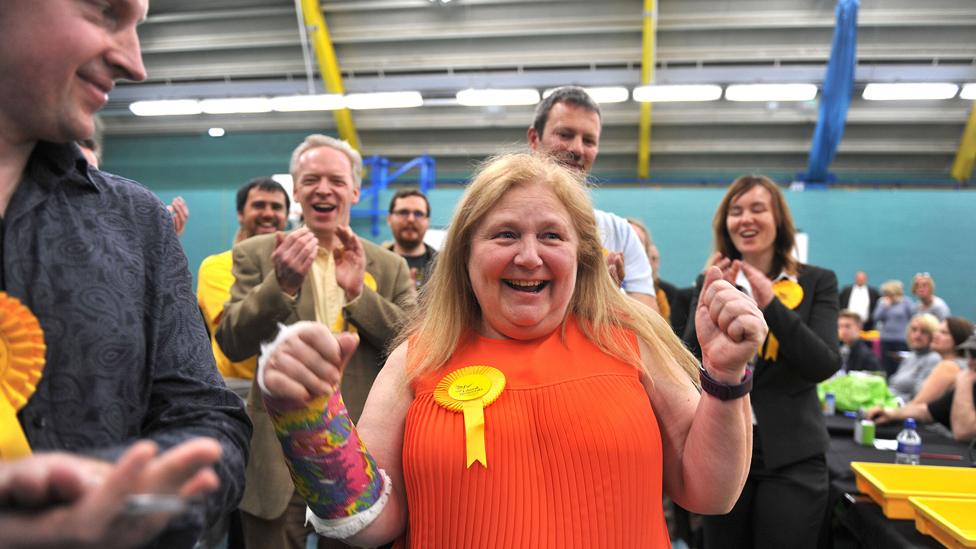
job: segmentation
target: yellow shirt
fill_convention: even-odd
[[[198,302],[210,332],[213,351],[218,370],[226,378],[253,379],[256,366],[256,357],[252,357],[239,362],[232,362],[221,350],[214,336],[222,315],[224,305],[230,298],[230,290],[235,280],[232,271],[232,250],[218,254],[212,255],[204,259],[200,266],[198,274],[198,287],[197,292]]]
[[[329,326],[333,333],[347,332],[356,333],[356,326],[347,322],[342,313],[342,309],[347,305],[356,301],[358,297],[347,303],[344,289],[339,287],[336,278],[336,267],[333,253],[319,246],[316,258],[313,263],[311,270],[314,294],[314,301],[316,321]],[[364,271],[364,286],[376,291],[377,285],[375,279],[369,272]]]
[[[316,319],[319,323],[329,326],[333,333],[343,332],[343,323],[341,313],[342,309],[345,304],[345,293],[338,285],[335,274],[335,261],[332,253],[319,246],[316,258],[313,263],[311,271],[315,298],[314,303]]]

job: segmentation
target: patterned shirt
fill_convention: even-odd
[[[113,460],[139,438],[151,439],[164,449],[201,435],[219,440],[224,452],[215,468],[221,485],[198,510],[170,526],[155,542],[158,547],[190,547],[206,523],[235,508],[241,494],[251,428],[239,397],[227,390],[218,374],[193,292],[186,259],[165,207],[151,192],[131,181],[90,168],[75,146],[38,142],[5,214],[2,271],[7,292],[27,306],[40,321],[47,347],[45,370],[35,393],[18,415],[33,450],[64,450]]]

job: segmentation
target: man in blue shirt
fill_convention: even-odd
[[[135,27],[145,19],[149,0],[4,0],[0,19],[0,217],[0,289],[21,302],[38,318],[46,342],[45,369],[34,393],[17,415],[19,426],[35,455],[15,461],[0,461],[0,546],[134,546],[152,542],[159,547],[191,547],[206,525],[235,506],[240,497],[250,428],[239,398],[225,388],[217,373],[193,293],[186,260],[163,203],[139,184],[91,168],[73,142],[93,134],[93,114],[105,104],[116,79],[141,80],[146,77]],[[188,512],[177,515],[187,496],[204,496]]]

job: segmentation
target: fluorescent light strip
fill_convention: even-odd
[[[204,113],[212,114],[264,113],[272,111],[271,101],[266,97],[241,97],[237,98],[207,99],[200,101],[200,106]]]
[[[685,102],[714,101],[720,99],[722,95],[722,90],[721,86],[709,84],[701,85],[649,85],[637,87],[633,91],[634,100],[640,102]]]
[[[137,116],[158,116],[181,115],[196,115],[202,112],[198,100],[166,100],[138,101],[134,102],[129,105],[129,110]]]
[[[814,99],[817,93],[817,85],[807,83],[795,83],[793,84],[743,84],[729,85],[725,91],[725,99],[732,101],[808,101]]]
[[[537,90],[528,88],[520,89],[468,89],[457,92],[456,96],[458,103],[465,106],[499,106],[522,105],[533,105],[541,101]]]
[[[960,99],[972,100],[976,100],[976,83],[969,83],[964,85],[960,94]]]
[[[345,96],[346,108],[357,110],[419,107],[423,105],[423,98],[419,91],[403,91],[397,92],[359,93],[349,94]]]
[[[346,107],[343,95],[339,94],[320,94],[318,95],[304,95],[282,96],[272,97],[270,101],[273,110],[279,112],[320,111],[338,110]]]
[[[866,100],[941,100],[953,98],[959,90],[959,86],[951,83],[868,83],[862,96]]]
[[[630,94],[628,89],[624,87],[607,86],[609,87],[588,87],[584,89],[591,98],[598,103],[603,104],[624,102],[628,100]],[[558,88],[551,88],[545,90],[542,95],[543,99],[547,98]]]

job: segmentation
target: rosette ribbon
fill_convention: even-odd
[[[499,370],[490,366],[479,365],[465,367],[451,372],[439,381],[434,391],[435,402],[449,410],[463,413],[465,430],[466,465],[469,469],[476,460],[487,468],[487,460],[485,444],[485,431],[484,408],[493,403],[503,391],[506,381],[504,374]]]
[[[772,285],[773,291],[775,295],[784,305],[790,309],[794,309],[802,302],[804,295],[802,287],[796,282],[792,280],[784,278],[776,282]],[[763,353],[763,359],[776,361],[778,355],[779,344],[777,338],[770,332],[769,332]]]
[[[30,447],[16,414],[26,403],[35,390],[43,370],[46,350],[42,329],[36,317],[16,299],[0,291],[0,459],[12,459],[32,454]]]

